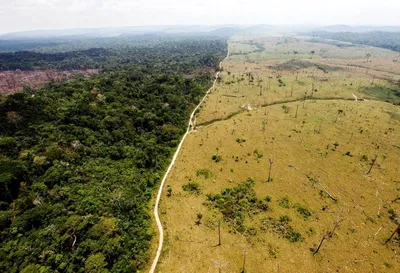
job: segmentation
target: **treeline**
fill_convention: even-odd
[[[358,44],[366,45],[388,49],[395,51],[400,52],[400,32],[367,32],[363,33],[343,32],[315,32],[307,34],[310,36],[326,39],[330,39]]]
[[[169,71],[183,72],[185,73],[204,66],[215,66],[220,57],[219,52],[224,52],[226,49],[226,42],[222,39],[215,40],[205,39],[198,40],[194,39],[186,39],[177,41],[165,41],[162,43],[155,42],[151,40],[151,46],[138,46],[138,44],[120,46],[112,48],[92,48],[85,50],[72,51],[52,53],[43,53],[28,51],[22,51],[7,53],[0,53],[0,71],[13,70],[45,70],[49,69],[66,70],[94,69],[113,70],[127,69],[139,66],[150,68],[156,67],[161,65]],[[139,45],[144,42],[142,40]]]
[[[181,73],[193,69],[216,66],[226,53],[226,44],[222,41],[209,41],[208,45],[201,42],[190,41],[134,51],[139,55],[131,55],[139,65],[132,65],[124,70],[114,70],[106,65],[108,56],[100,54],[106,63],[98,62],[108,71],[92,77],[65,82],[49,83],[38,91],[27,88],[23,92],[0,98],[0,272],[138,272],[149,262],[149,244],[153,235],[149,207],[149,201],[167,166],[171,156],[186,128],[186,123],[192,109],[211,84],[211,74],[194,73],[190,77]],[[114,67],[127,67],[124,63],[116,62]],[[102,52],[96,49],[91,51],[92,56]]]
[[[7,52],[30,51],[44,53],[59,53],[71,51],[81,51],[96,48],[119,49],[129,47],[152,47],[168,43],[172,43],[186,41],[190,40],[195,41],[208,41],[224,39],[227,40],[233,33],[232,29],[229,28],[225,29],[221,29],[209,32],[198,32],[166,33],[159,32],[157,33],[152,32],[134,35],[134,34],[122,34],[118,36],[102,37],[99,35],[95,36],[75,35],[59,36],[42,38],[26,37],[8,37],[0,36],[0,52]],[[110,35],[110,33],[103,35]]]

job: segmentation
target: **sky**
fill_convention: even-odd
[[[232,24],[312,25],[318,26],[338,24],[359,25],[400,25],[400,17],[398,13],[400,6],[400,0],[260,0],[200,0],[196,1],[192,0],[0,0],[0,33],[19,31],[45,29],[87,28],[123,26],[158,25],[209,25]]]

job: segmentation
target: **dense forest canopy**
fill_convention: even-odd
[[[38,66],[42,68],[72,69],[79,65],[87,67],[101,67],[105,72],[95,76],[60,82],[51,82],[37,90],[26,88],[23,92],[0,98],[0,272],[135,272],[143,268],[149,260],[149,242],[153,235],[149,209],[149,201],[185,129],[190,112],[211,84],[211,75],[226,52],[226,40],[198,40],[191,39],[169,42],[151,47],[134,46],[123,49],[92,49],[66,53],[44,54],[25,52],[1,55],[1,69],[32,69]]]
[[[10,39],[5,39],[4,36],[0,36],[0,52],[7,53],[22,51],[30,51],[40,53],[60,53],[72,51],[81,51],[95,48],[116,49],[138,47],[147,47],[162,46],[168,43],[180,42],[189,40],[196,41],[207,41],[225,39],[229,39],[231,32],[219,30],[219,31],[199,33],[178,33],[174,34],[152,33],[148,33],[134,36],[121,34],[121,35],[106,37],[97,36],[91,37],[79,36],[65,36],[41,38],[35,38],[21,37]]]
[[[389,49],[391,50],[400,52],[400,32],[387,32],[377,31],[375,32],[356,33],[352,32],[314,32],[307,34],[310,36],[326,39],[330,39],[357,44],[361,44]]]
[[[128,43],[121,45],[117,43],[114,47],[108,48],[97,47],[83,50],[76,50],[63,52],[49,53],[44,53],[28,51],[20,51],[16,52],[0,53],[0,71],[13,70],[32,70],[55,69],[59,70],[98,69],[113,70],[128,69],[138,66],[144,66],[148,68],[162,66],[170,71],[188,72],[199,67],[216,65],[219,55],[215,52],[224,52],[226,45],[219,40],[199,39],[192,38],[192,39],[167,40],[161,43],[160,41],[151,39],[145,43],[141,40],[131,45]]]

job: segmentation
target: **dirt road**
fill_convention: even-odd
[[[159,211],[159,204],[165,182],[170,174],[171,170],[175,163],[184,142],[188,134],[189,134],[193,131],[194,119],[195,114],[197,110],[204,101],[210,92],[215,86],[217,82],[219,76],[219,72],[217,72],[212,87],[208,90],[203,98],[193,111],[191,114],[186,132],[182,138],[179,144],[170,164],[161,182],[159,190],[156,199],[154,210],[154,214],[156,221],[159,233],[159,240],[157,252],[149,271],[150,273],[154,273],[162,250],[163,245],[164,237],[163,227],[160,219],[158,209]],[[227,56],[225,59],[229,57],[229,47],[228,50]],[[219,65],[219,67],[222,68],[222,60]]]

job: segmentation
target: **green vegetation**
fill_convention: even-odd
[[[296,211],[305,219],[303,220],[307,220],[312,214],[308,209],[303,206],[299,204],[296,205]]]
[[[213,155],[212,158],[212,160],[216,162],[217,163],[221,161],[222,159],[223,158],[219,155]]]
[[[269,66],[269,68],[275,70],[280,71],[284,70],[295,71],[303,69],[312,68],[316,68],[325,72],[334,71],[339,71],[344,69],[339,67],[333,66],[320,64],[316,64],[305,60],[293,59],[287,61],[279,63],[275,65]]]
[[[278,199],[279,206],[283,207],[284,208],[288,208],[286,209],[290,208],[290,202],[288,198],[289,197],[285,197],[281,198],[279,201]]]
[[[68,51],[64,52],[43,53],[26,51],[21,51],[10,53],[0,53],[0,71],[17,69],[24,70],[53,69],[62,70],[85,69],[91,68],[112,71],[123,69],[129,69],[141,67],[148,69],[154,69],[158,70],[162,67],[164,72],[191,72],[195,69],[209,67],[214,69],[218,68],[218,64],[226,49],[226,45],[225,40],[208,39],[204,38],[200,40],[194,38],[175,41],[171,41],[167,40],[162,43],[156,40],[149,40],[150,46],[141,46],[141,43],[133,41],[125,45],[100,48],[96,45],[92,48]]]
[[[0,98],[0,272],[136,272],[144,268],[149,259],[148,251],[153,234],[149,209],[149,202],[181,137],[185,133],[188,118],[193,108],[211,84],[210,73],[197,73],[197,69],[213,70],[225,54],[224,41],[197,41],[190,40],[170,43],[149,48],[142,47],[128,48],[114,55],[107,50],[92,49],[84,52],[48,55],[26,52],[0,56],[1,69],[31,69],[35,66],[73,69],[77,65],[88,67],[102,66],[106,71],[91,78],[56,83],[52,82],[38,90],[29,89],[24,92]],[[186,76],[181,72],[195,72]],[[173,190],[167,190],[170,197]]]
[[[213,195],[207,195],[207,204],[209,207],[218,209],[222,214],[226,223],[227,223],[236,231],[240,233],[246,232],[247,228],[245,224],[245,220],[246,216],[251,217],[263,211],[268,211],[268,206],[266,202],[258,198],[253,188],[255,184],[254,180],[249,177],[246,181],[233,188],[228,188],[224,190],[219,194]]]
[[[200,192],[201,192],[199,183],[194,182],[190,182],[190,183],[183,185],[182,188],[184,191],[188,191],[189,193],[200,194]]]
[[[380,100],[395,104],[396,105],[400,105],[400,90],[399,86],[392,85],[388,86],[376,85],[374,86],[366,87],[361,90],[365,94],[373,96]]]
[[[330,39],[358,44],[368,45],[378,47],[389,49],[395,51],[400,51],[400,33],[396,32],[368,32],[364,33],[342,32],[314,32],[309,35],[325,39]]]
[[[196,171],[196,176],[199,177],[204,177],[202,178],[207,179],[213,176],[213,174],[210,170],[206,169],[200,169]]]
[[[279,220],[270,217],[262,219],[261,222],[261,230],[265,232],[270,231],[290,241],[291,242],[298,242],[303,240],[301,234],[295,231],[294,230],[288,223],[292,221],[291,220],[288,216],[281,216]]]
[[[267,195],[264,200],[268,202],[271,202],[272,201],[272,197]]]
[[[253,153],[257,159],[261,159],[263,156],[263,152],[261,152],[256,149],[253,151]]]

